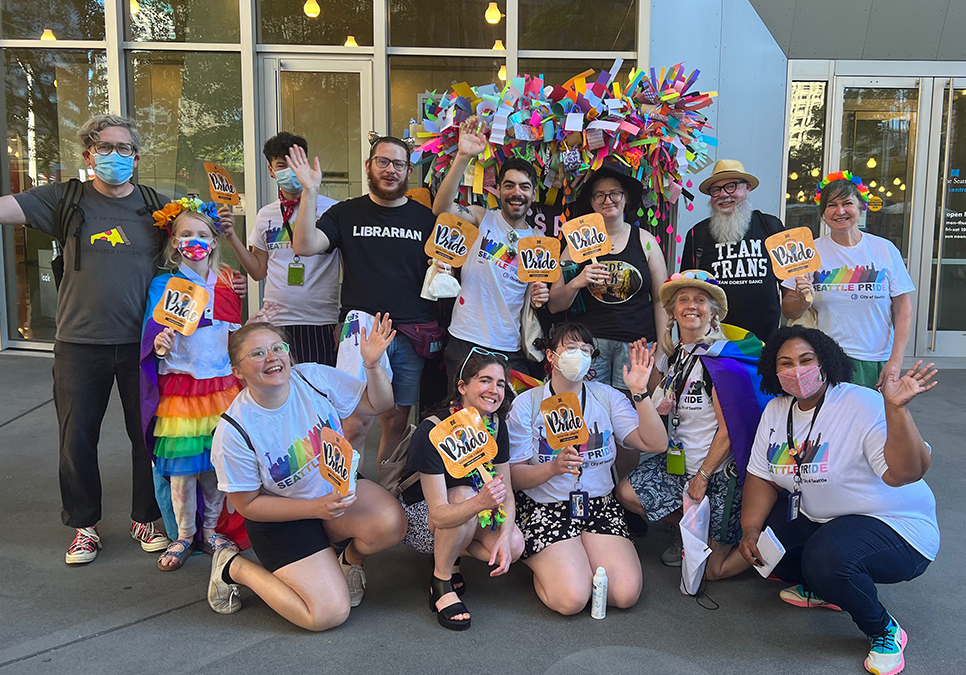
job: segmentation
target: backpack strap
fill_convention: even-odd
[[[328,396],[311,383],[302,373],[297,370],[298,369],[293,368],[292,371],[304,382],[313,390],[324,398],[328,400]]]
[[[712,240],[710,229],[710,220],[707,227],[702,228],[701,233],[701,239],[699,243],[698,237],[694,235],[694,259],[695,269],[703,269],[702,264],[704,254]]]
[[[73,236],[77,239],[74,254],[74,270],[81,270],[81,248],[80,244],[81,232],[81,227],[84,220],[84,212],[79,206],[84,190],[83,184],[79,179],[73,178],[67,182],[56,212],[56,220],[61,234],[58,238],[63,253],[75,213],[79,213],[80,217],[73,231]]]
[[[781,220],[775,216],[769,214],[765,214],[755,209],[752,216],[760,218],[764,225],[768,236],[784,231],[785,227]]]
[[[156,211],[163,209],[164,205],[159,195],[155,189],[149,186],[140,184],[136,184],[141,194],[145,204],[143,208],[138,210],[138,215],[151,215]]]
[[[249,435],[239,422],[224,412],[220,416],[237,430],[249,448],[257,457],[257,453],[254,447]]]
[[[418,471],[415,471],[399,483],[398,493],[401,494],[418,482],[420,475]],[[424,418],[438,425],[441,421],[438,416],[431,415]],[[408,456],[408,447],[407,449],[407,458]]]

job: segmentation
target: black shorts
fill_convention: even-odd
[[[259,522],[246,519],[245,522],[252,548],[263,567],[272,572],[292,563],[297,562],[329,547],[330,543],[321,519],[310,519],[282,522]]]
[[[546,503],[538,503],[521,491],[516,491],[515,495],[517,524],[523,533],[525,544],[521,559],[526,559],[554,543],[578,537],[585,531],[593,533],[611,535],[629,538],[629,533],[624,517],[625,510],[610,494],[588,499],[588,519],[584,520],[570,518],[569,501]]]

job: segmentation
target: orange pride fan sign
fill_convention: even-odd
[[[472,224],[452,214],[442,213],[437,219],[430,238],[426,242],[424,249],[429,257],[449,264],[454,267],[461,267],[466,261],[469,251],[479,234],[479,229]]]
[[[169,327],[187,336],[192,334],[197,328],[209,300],[209,294],[206,288],[186,279],[178,277],[172,277],[166,285],[159,303],[155,306],[152,317],[158,324]]]
[[[204,167],[209,180],[210,193],[212,200],[217,203],[235,205],[239,204],[240,198],[227,170],[217,164],[210,162],[204,162]]]
[[[551,283],[559,279],[561,273],[559,261],[560,253],[560,242],[556,237],[534,236],[520,239],[518,243],[518,276],[521,282],[546,282]]]
[[[455,478],[463,478],[476,469],[483,481],[488,483],[492,478],[489,472],[481,467],[496,457],[498,450],[494,437],[487,431],[481,415],[475,407],[466,407],[443,420],[430,431],[430,440],[442,459],[447,472]]]
[[[342,497],[346,497],[349,490],[351,472],[357,468],[352,466],[353,451],[348,441],[330,427],[323,427],[319,434],[322,447],[320,455],[319,469],[324,479],[332,485],[335,492]]]
[[[815,247],[811,230],[806,227],[799,227],[779,232],[766,238],[765,245],[773,264],[774,273],[778,279],[784,280],[803,275],[809,275],[819,270],[821,266],[820,257]],[[811,302],[810,292],[807,298]]]
[[[549,397],[541,403],[541,412],[545,422],[547,443],[553,450],[560,450],[568,446],[586,444],[589,439],[589,434],[583,419],[581,406],[577,395],[571,391]]]
[[[612,250],[612,243],[608,236],[602,215],[595,213],[567,221],[563,226],[563,233],[569,246],[571,258],[574,262],[579,263],[589,260],[596,262],[596,258],[601,255],[605,255]]]

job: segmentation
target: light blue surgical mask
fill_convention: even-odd
[[[303,188],[291,168],[285,168],[275,171],[275,179],[278,187],[282,190],[290,194],[296,194],[301,192]]]
[[[108,155],[102,155],[91,152],[94,159],[94,172],[96,176],[106,183],[112,185],[121,185],[133,178],[134,156],[122,157],[115,151]]]

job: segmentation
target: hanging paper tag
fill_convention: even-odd
[[[551,283],[560,278],[560,267],[559,263],[560,251],[560,241],[555,237],[536,236],[520,238],[518,245],[518,274],[520,281],[525,283],[534,282],[546,282]]]
[[[602,215],[595,213],[567,221],[563,226],[563,232],[569,246],[571,258],[578,263],[609,253],[612,249],[612,243],[608,236]]]
[[[667,469],[669,474],[674,475],[685,475],[685,457],[683,448],[683,444],[679,441],[670,441],[667,450]]]
[[[210,162],[204,162],[204,167],[208,177],[211,197],[214,202],[219,203],[235,205],[239,203],[239,196],[227,170],[217,164]]]
[[[465,263],[469,251],[479,234],[479,229],[472,224],[452,214],[444,213],[437,217],[435,226],[430,237],[426,242],[424,249],[427,255],[433,259],[445,262],[454,267],[460,267]]]
[[[579,519],[584,520],[589,518],[589,501],[588,492],[581,490],[575,490],[569,493],[569,503],[570,517],[574,519]]]
[[[292,262],[288,264],[287,283],[290,286],[302,286],[304,282],[304,277],[305,265],[299,262]]]
[[[319,434],[321,445],[319,468],[321,476],[333,486],[334,491],[344,498],[347,494],[350,486],[350,476],[355,467],[352,466],[353,450],[348,441],[334,430],[328,427],[324,427]]]
[[[547,443],[551,449],[558,450],[574,445],[578,446],[587,443],[589,439],[589,434],[583,419],[580,402],[576,394],[571,391],[546,398],[541,404],[541,412],[545,421]]]
[[[487,483],[491,480],[490,474],[482,465],[496,457],[498,449],[494,438],[487,430],[480,414],[475,407],[467,407],[458,411],[435,426],[428,436],[442,459],[447,472],[454,478],[462,478],[478,468],[480,477]]]
[[[152,317],[159,324],[170,327],[176,331],[185,335],[191,335],[197,328],[209,300],[209,294],[206,288],[188,280],[178,277],[173,277],[166,285],[159,303],[155,306]]]

